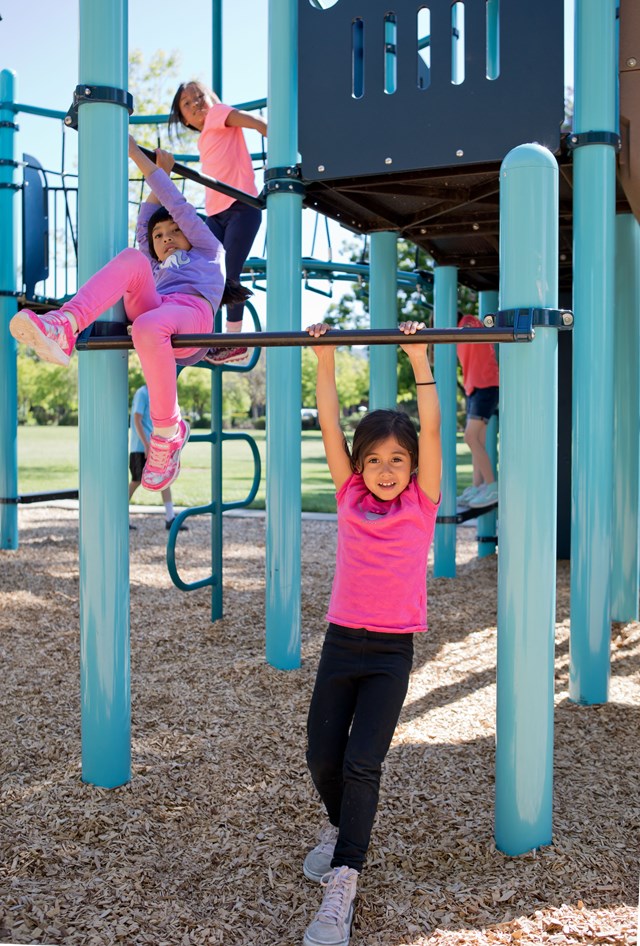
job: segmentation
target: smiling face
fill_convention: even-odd
[[[180,113],[185,123],[189,126],[202,132],[207,114],[214,102],[206,88],[198,83],[194,82],[188,84],[180,95],[179,102],[179,107]]]
[[[154,225],[151,235],[152,244],[157,258],[160,262],[164,262],[171,254],[178,250],[187,250],[191,249],[191,244],[177,225],[171,218],[160,221]]]
[[[410,452],[399,443],[395,437],[390,436],[372,445],[373,446],[364,454],[362,472],[365,485],[372,494],[382,501],[390,501],[396,498],[408,486],[412,471],[412,462]]]

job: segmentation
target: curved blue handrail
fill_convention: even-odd
[[[175,548],[181,525],[188,517],[205,514],[214,515],[219,511],[221,515],[225,511],[249,506],[256,497],[260,484],[262,469],[258,448],[254,438],[246,432],[220,433],[221,442],[233,440],[243,440],[248,443],[253,457],[254,469],[253,481],[246,497],[242,500],[226,503],[222,502],[222,484],[221,475],[212,486],[214,497],[208,504],[184,510],[176,516],[170,529],[167,544],[167,565],[170,577],[177,588],[183,591],[191,591],[208,586],[215,587],[221,578],[212,572],[209,576],[192,582],[186,582],[180,577],[176,563]],[[195,434],[190,437],[190,442],[208,442],[213,446],[219,437],[215,430],[222,430],[222,412],[220,407],[215,416],[211,418],[212,429],[210,433]],[[255,349],[246,365],[224,365],[217,367],[204,362],[198,363],[198,367],[205,367],[211,370],[222,370],[238,372],[248,372],[256,365],[261,353],[261,349]],[[244,305],[251,314],[256,332],[261,330],[260,321],[254,306],[249,301]]]

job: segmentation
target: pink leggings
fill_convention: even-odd
[[[177,399],[176,355],[185,359],[200,349],[172,349],[170,341],[171,334],[187,334],[210,333],[213,329],[213,312],[210,303],[202,296],[183,293],[161,295],[157,292],[149,259],[140,251],[129,247],[120,253],[87,281],[70,302],[64,304],[64,310],[73,314],[81,331],[122,298],[126,314],[132,324],[132,340],[139,357],[149,393],[150,413],[154,427],[168,427],[178,423],[181,417]]]

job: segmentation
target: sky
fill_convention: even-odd
[[[78,78],[78,0],[0,0],[0,69],[8,68],[16,72],[16,98],[18,102],[67,112]],[[185,16],[176,15],[182,5],[172,0],[129,0],[129,50],[140,49],[147,63],[157,50],[180,53],[182,79],[196,77],[211,83],[211,0],[189,0],[184,4]],[[230,105],[267,97],[267,54],[268,0],[223,0],[223,100]],[[17,150],[35,155],[44,167],[60,168],[61,122],[20,114]],[[565,84],[572,85],[573,0],[564,0],[566,45]],[[303,325],[322,318],[328,302],[316,294],[303,292]],[[332,258],[344,258],[341,248],[353,235],[331,223]],[[303,255],[311,255],[313,222],[311,211],[303,213]],[[77,134],[67,130],[67,167],[73,167]],[[262,255],[265,237],[261,231],[254,246],[254,255]],[[322,258],[326,255],[326,246],[317,244],[314,253]],[[258,147],[258,138],[248,141],[253,151]]]

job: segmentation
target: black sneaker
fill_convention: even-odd
[[[165,520],[165,527],[167,531],[169,531],[176,517],[172,518],[174,519],[169,520]],[[189,527],[184,524],[180,524],[178,531],[189,531]]]

